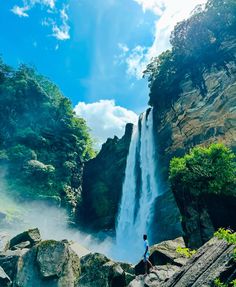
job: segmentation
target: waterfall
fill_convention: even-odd
[[[158,189],[156,177],[156,169],[155,148],[153,132],[153,113],[152,109],[140,116],[138,125],[134,127],[133,131],[127,159],[126,167],[119,213],[117,218],[116,237],[116,243],[118,250],[120,260],[127,260],[131,262],[140,259],[143,253],[142,235],[146,233],[150,235],[150,229],[152,222],[154,204],[158,194]]]

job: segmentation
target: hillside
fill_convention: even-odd
[[[0,59],[0,153],[1,183],[1,193],[14,197],[18,200],[43,200],[53,202],[58,205],[62,204],[67,205],[74,209],[80,198],[82,169],[84,161],[88,160],[93,156],[92,141],[89,134],[89,130],[84,120],[75,116],[70,102],[50,80],[40,75],[33,69],[24,65],[15,70],[5,64]]]

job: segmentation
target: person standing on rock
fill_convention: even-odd
[[[148,271],[148,264],[150,268],[153,268],[153,266],[151,262],[149,260],[150,253],[149,250],[149,244],[147,239],[147,235],[145,234],[143,235],[144,245],[145,250],[144,254],[144,258],[143,261],[145,265],[145,275],[147,275]]]

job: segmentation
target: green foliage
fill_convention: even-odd
[[[0,165],[8,166],[8,172],[6,176],[7,182],[7,187],[11,193],[23,198],[27,197],[32,198],[52,196],[59,196],[63,197],[65,194],[64,186],[68,186],[72,189],[76,190],[80,185],[80,172],[83,162],[94,156],[94,152],[92,148],[92,140],[89,134],[89,130],[84,120],[75,116],[71,103],[68,99],[63,96],[57,86],[43,76],[38,74],[34,69],[25,65],[21,65],[16,71],[3,63],[2,59],[0,59]]]
[[[204,147],[198,146],[192,149],[190,153],[181,158],[173,158],[170,163],[170,174],[169,176],[172,188],[174,192],[181,192],[188,191],[193,194],[198,195],[203,193],[208,194],[208,193],[215,194],[235,194],[236,190],[236,171],[235,154],[228,148],[221,144],[213,144],[208,147]]]
[[[218,278],[214,280],[215,287],[228,287],[228,284],[225,284],[221,282],[219,278]]]
[[[224,44],[225,41],[230,41],[235,38],[236,32],[236,0],[208,0],[205,9],[199,6],[195,9],[195,13],[188,19],[177,24],[171,36],[172,49],[163,53],[158,57],[154,58],[143,74],[148,77],[150,92],[150,104],[156,106],[170,106],[172,102],[176,99],[181,92],[181,82],[187,78],[191,79],[194,87],[198,87],[202,94],[206,94],[206,88],[203,76],[204,70],[209,70],[213,67],[219,68],[223,67],[227,70],[226,64],[234,59],[233,53],[226,51]]]
[[[195,254],[196,254],[196,250],[192,250],[188,248],[184,248],[180,246],[178,246],[176,250],[176,252],[185,257],[190,258]]]
[[[236,287],[236,279],[231,281],[228,285],[227,283],[222,283],[220,279],[218,278],[217,277],[214,281],[214,286],[217,287]]]
[[[219,230],[214,233],[214,236],[218,237],[217,238],[226,240],[229,244],[235,244],[236,246],[236,232],[232,232],[234,231],[228,229],[220,228]]]

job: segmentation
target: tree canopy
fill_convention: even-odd
[[[144,72],[144,76],[148,78],[150,90],[150,99],[149,103],[154,106],[169,106],[171,102],[177,98],[181,92],[181,82],[188,77],[192,80],[193,86],[198,88],[202,94],[206,94],[206,87],[204,82],[203,73],[213,67],[219,68],[223,67],[227,69],[227,63],[234,59],[234,55],[225,46],[225,42],[229,42],[235,40],[236,32],[236,0],[208,0],[204,8],[198,6],[190,18],[177,24],[171,35],[170,41],[173,48],[165,52],[153,59]]]
[[[67,98],[63,96],[58,87],[45,77],[39,74],[31,67],[22,64],[18,69],[13,69],[7,65],[0,59],[0,163],[1,169],[7,171],[5,176],[7,184],[6,187],[13,193],[22,198],[37,198],[45,196],[57,196],[63,198],[71,196],[70,192],[76,194],[80,185],[81,169],[83,162],[94,156],[92,145],[92,140],[89,134],[89,130],[84,120],[75,116],[71,103]]]
[[[183,192],[187,191],[194,195],[207,194],[211,194],[236,195],[236,161],[235,163],[236,155],[229,149],[222,144],[216,143],[218,144],[213,144],[208,147],[204,147],[198,146],[192,149],[188,155],[187,153],[184,157],[178,158],[173,158],[170,163],[170,179],[172,188],[174,192]]]

